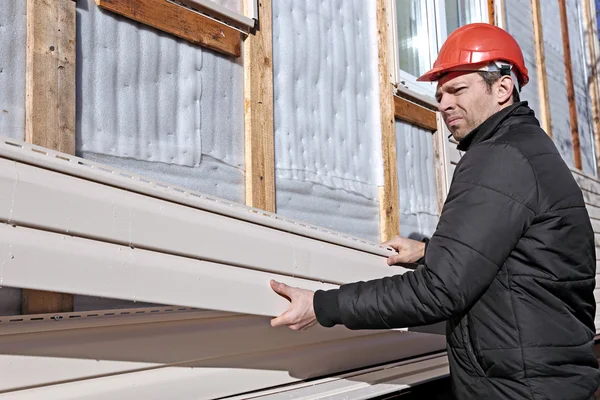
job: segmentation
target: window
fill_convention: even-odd
[[[255,23],[258,19],[258,0],[166,0],[172,3],[179,4],[192,9],[213,18],[246,31],[250,28],[254,27]]]
[[[416,81],[417,77],[428,70],[436,59],[439,49],[449,34],[458,27],[473,22],[487,22],[487,2],[480,0],[394,0],[392,10],[395,22],[393,26],[394,32],[393,37],[395,41],[394,50],[394,67],[396,83],[416,92],[427,95],[433,96],[435,88],[431,83],[421,83]]]

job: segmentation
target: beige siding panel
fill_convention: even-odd
[[[586,205],[588,212],[588,213],[591,219],[600,219],[600,207],[599,207],[589,204]]]
[[[600,220],[592,218],[590,218],[590,219],[592,226],[593,229],[595,233],[600,233]]]

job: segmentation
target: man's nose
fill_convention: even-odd
[[[454,107],[454,103],[452,99],[452,96],[450,96],[446,94],[442,94],[439,101],[438,106],[438,111],[443,112],[452,110]]]

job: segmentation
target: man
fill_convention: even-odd
[[[426,246],[402,237],[387,242],[399,252],[387,263],[412,262],[425,257],[416,270],[392,277],[344,285],[335,290],[313,292],[272,282],[272,289],[292,300],[289,309],[273,321],[271,325],[305,329],[318,322],[325,327],[342,324],[351,329],[384,329],[417,326],[447,321],[447,343],[453,389],[457,398],[514,399],[590,399],[598,387],[600,375],[593,349],[595,306],[595,249],[593,232],[580,190],[551,140],[545,133],[526,102],[519,102],[518,92],[528,81],[528,74],[519,45],[506,31],[488,24],[471,24],[458,29],[448,37],[432,69],[419,79],[425,81],[437,81],[436,99],[443,119],[465,155],[458,164],[436,231]]]

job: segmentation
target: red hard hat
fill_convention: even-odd
[[[528,83],[529,79],[522,52],[516,40],[506,31],[493,25],[485,23],[473,23],[462,26],[451,33],[443,45],[435,62],[432,69],[417,79],[419,81],[436,81],[447,72],[458,69],[467,69],[470,65],[488,63],[494,61],[504,61],[510,63],[521,87]]]

